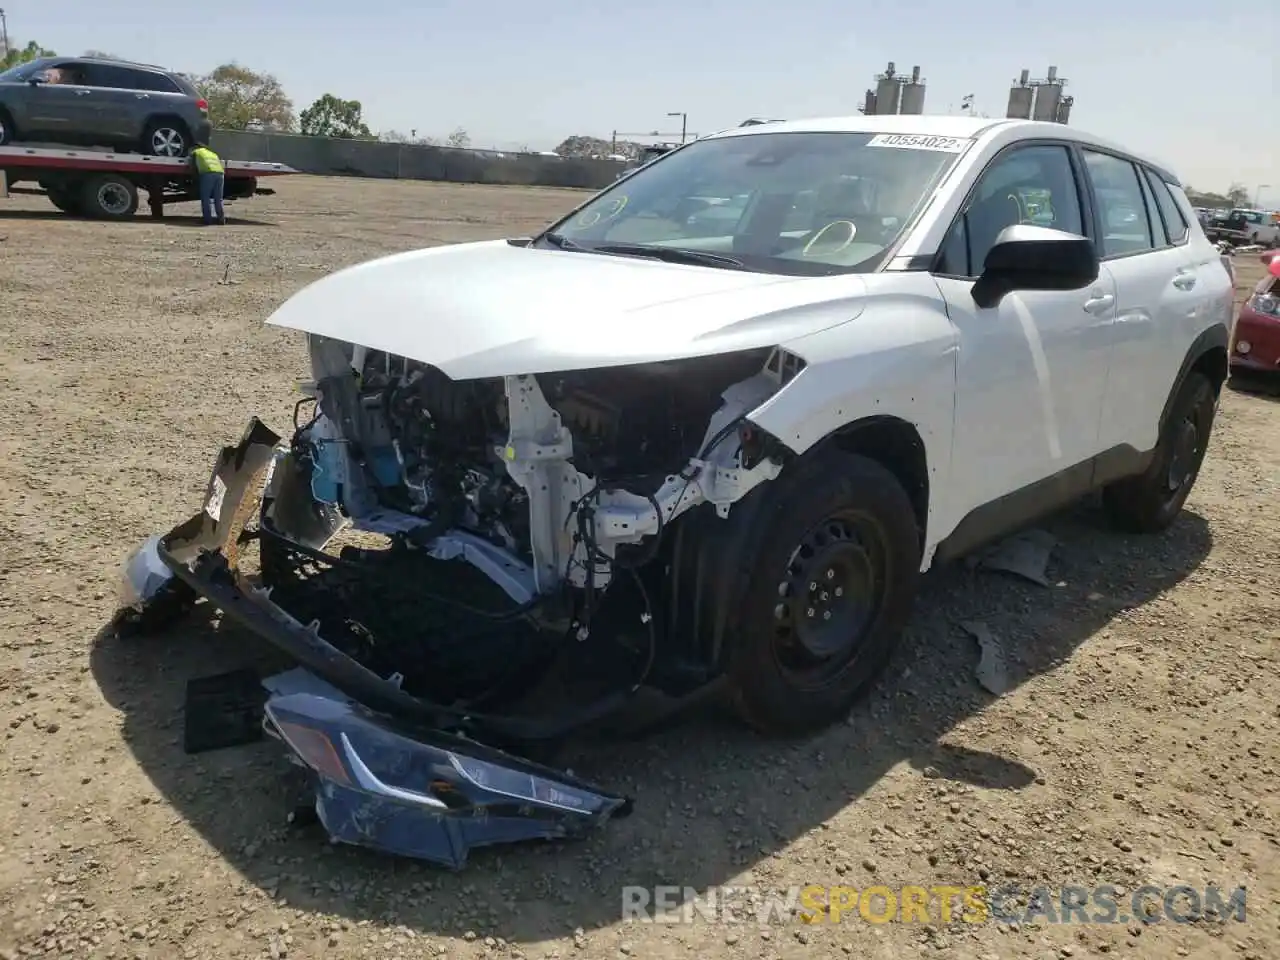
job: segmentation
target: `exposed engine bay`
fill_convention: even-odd
[[[515,602],[550,626],[565,627],[565,614],[582,638],[591,627],[582,605],[611,584],[618,568],[636,568],[652,558],[664,529],[690,508],[709,501],[724,517],[734,501],[782,469],[778,455],[744,418],[794,373],[800,361],[774,349],[610,369],[456,382],[429,365],[333,340],[310,338],[314,382],[308,385],[315,402],[311,419],[297,428],[292,445],[296,460],[307,468],[313,499],[345,514],[357,528],[390,535],[441,560],[463,559],[483,572]],[[539,602],[567,587],[583,595],[563,606],[534,611]]]
[[[742,585],[731,587],[758,523],[762,501],[746,495],[780,473],[791,452],[748,420],[748,415],[799,372],[802,361],[776,349],[600,370],[458,382],[427,364],[311,335],[312,372],[287,440],[254,417],[239,443],[220,451],[200,512],[137,550],[126,565],[124,602],[114,621],[117,632],[154,631],[205,601],[285,654],[295,668],[260,680],[268,694],[260,727],[315,777],[315,811],[333,839],[461,866],[473,847],[525,838],[574,836],[631,808],[628,800],[535,761],[587,727],[605,733],[644,690],[672,707],[710,689],[721,668],[726,626]],[[211,721],[188,692],[187,733]],[[258,542],[258,572],[242,551]],[[216,716],[230,715],[221,689]]]

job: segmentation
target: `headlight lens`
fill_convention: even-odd
[[[1247,303],[1248,307],[1258,313],[1270,316],[1280,316],[1280,297],[1268,294],[1256,294]]]

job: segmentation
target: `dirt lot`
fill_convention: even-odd
[[[288,424],[293,379],[307,376],[299,338],[261,323],[288,294],[342,264],[427,244],[498,236],[534,228],[579,199],[573,192],[301,178],[234,212],[244,219],[208,232],[183,221],[94,224],[48,215],[41,198],[0,200],[0,450],[0,957],[220,958],[287,957],[885,958],[1280,957],[1280,508],[1280,404],[1263,397],[1227,392],[1207,463],[1185,514],[1166,537],[1148,540],[1107,533],[1093,505],[1056,520],[1049,588],[963,568],[931,574],[908,640],[891,673],[846,725],[804,744],[765,744],[714,718],[583,761],[578,771],[637,796],[636,813],[588,842],[487,853],[458,875],[327,845],[312,830],[291,827],[282,758],[267,744],[189,758],[181,749],[183,683],[238,664],[244,636],[198,621],[157,639],[127,643],[97,637],[112,611],[118,565],[134,543],[188,515],[201,496],[213,454],[256,411],[278,430]],[[624,885],[967,885],[988,880],[1047,886],[1115,884],[1125,899],[1142,884],[1247,887],[1247,922],[1064,924],[868,923],[854,915],[839,924],[621,924]],[[1012,650],[1013,691],[995,699],[972,680],[977,648],[957,624],[980,619]]]

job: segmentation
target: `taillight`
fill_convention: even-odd
[[[199,110],[207,112],[208,108],[208,101],[202,98],[196,101],[196,105]]]

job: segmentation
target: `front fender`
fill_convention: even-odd
[[[856,321],[787,343],[782,346],[804,359],[806,366],[794,379],[749,415],[751,420],[795,452],[801,455],[831,434],[852,423],[871,418],[893,417],[914,425],[925,448],[930,490],[943,489],[949,471],[955,397],[957,336],[940,299],[919,294],[918,275],[904,275],[893,284],[899,288],[886,295],[879,294]],[[929,499],[928,530],[938,529],[934,498]],[[929,555],[934,538],[927,537],[925,555]]]

